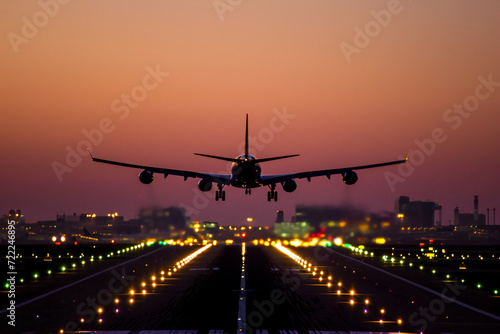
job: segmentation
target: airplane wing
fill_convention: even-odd
[[[262,175],[263,185],[269,185],[283,182],[294,179],[298,179],[307,178],[309,182],[312,177],[327,176],[329,179],[331,175],[338,174],[342,174],[346,173],[350,171],[357,170],[393,165],[407,162],[407,159],[403,160],[400,160],[375,164],[366,165],[343,168],[332,169],[313,171],[295,173],[276,175]]]
[[[230,184],[230,175],[205,173],[196,172],[180,170],[170,169],[148,166],[132,164],[102,159],[94,158],[89,150],[89,153],[93,161],[103,163],[120,166],[132,168],[141,169],[154,173],[163,174],[165,178],[169,175],[183,176],[185,181],[188,178],[200,178],[208,180],[215,183],[227,185]]]

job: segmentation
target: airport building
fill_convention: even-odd
[[[439,211],[439,217],[441,217],[442,206],[430,201],[410,201],[409,197],[405,196],[400,196],[395,203],[395,215],[401,227],[406,228],[430,228],[441,225],[441,218],[435,223],[435,212]]]
[[[172,237],[178,236],[180,232],[185,232],[187,227],[190,225],[190,218],[185,215],[185,211],[183,208],[171,206],[173,207],[161,208],[144,208],[139,210],[139,220],[141,223],[141,227],[142,233],[161,233],[166,232]]]
[[[487,224],[486,223],[486,216],[483,214],[479,214],[478,205],[479,207],[478,197],[476,194],[474,197],[474,209],[473,213],[460,213],[458,206],[454,210],[454,226],[466,226],[473,227]]]
[[[275,222],[274,225],[274,234],[277,238],[282,239],[305,239],[309,237],[314,230],[315,229],[306,222]]]

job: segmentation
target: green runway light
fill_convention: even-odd
[[[36,279],[38,278],[38,274],[36,273],[32,276]]]
[[[483,286],[481,284],[477,284],[477,288],[479,289]]]
[[[61,266],[61,271],[63,271],[63,273],[66,269],[66,268],[64,265],[62,268]]]
[[[5,284],[5,288],[7,289],[11,286],[10,285],[7,281]]]
[[[494,290],[494,294],[497,295],[498,294],[498,290]]]

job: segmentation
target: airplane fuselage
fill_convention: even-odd
[[[262,186],[261,169],[260,164],[255,162],[256,158],[254,156],[247,154],[243,154],[235,158],[239,160],[238,162],[233,162],[231,168],[231,186],[241,188],[254,188]]]

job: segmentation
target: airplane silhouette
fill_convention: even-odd
[[[215,197],[216,201],[220,200],[225,201],[225,191],[222,189],[226,186],[231,186],[245,189],[245,194],[251,194],[251,189],[263,186],[269,186],[268,201],[277,201],[278,195],[276,189],[276,184],[281,183],[282,187],[285,192],[292,192],[296,190],[298,184],[293,180],[306,178],[309,182],[312,177],[325,176],[330,179],[331,175],[340,174],[345,184],[350,185],[354,184],[358,179],[357,173],[353,170],[358,170],[405,163],[407,159],[381,163],[343,168],[331,169],[274,175],[262,175],[261,170],[260,163],[298,156],[297,154],[258,159],[248,153],[249,149],[248,144],[248,113],[246,119],[245,149],[245,153],[233,158],[196,153],[195,155],[232,162],[231,171],[231,175],[223,174],[216,174],[170,169],[139,165],[94,158],[89,149],[89,153],[93,161],[103,163],[132,168],[142,169],[139,175],[139,180],[144,184],[150,184],[154,178],[154,173],[163,174],[165,178],[169,175],[183,176],[185,181],[189,178],[200,178],[198,188],[205,193],[211,190],[214,182],[217,186]]]

